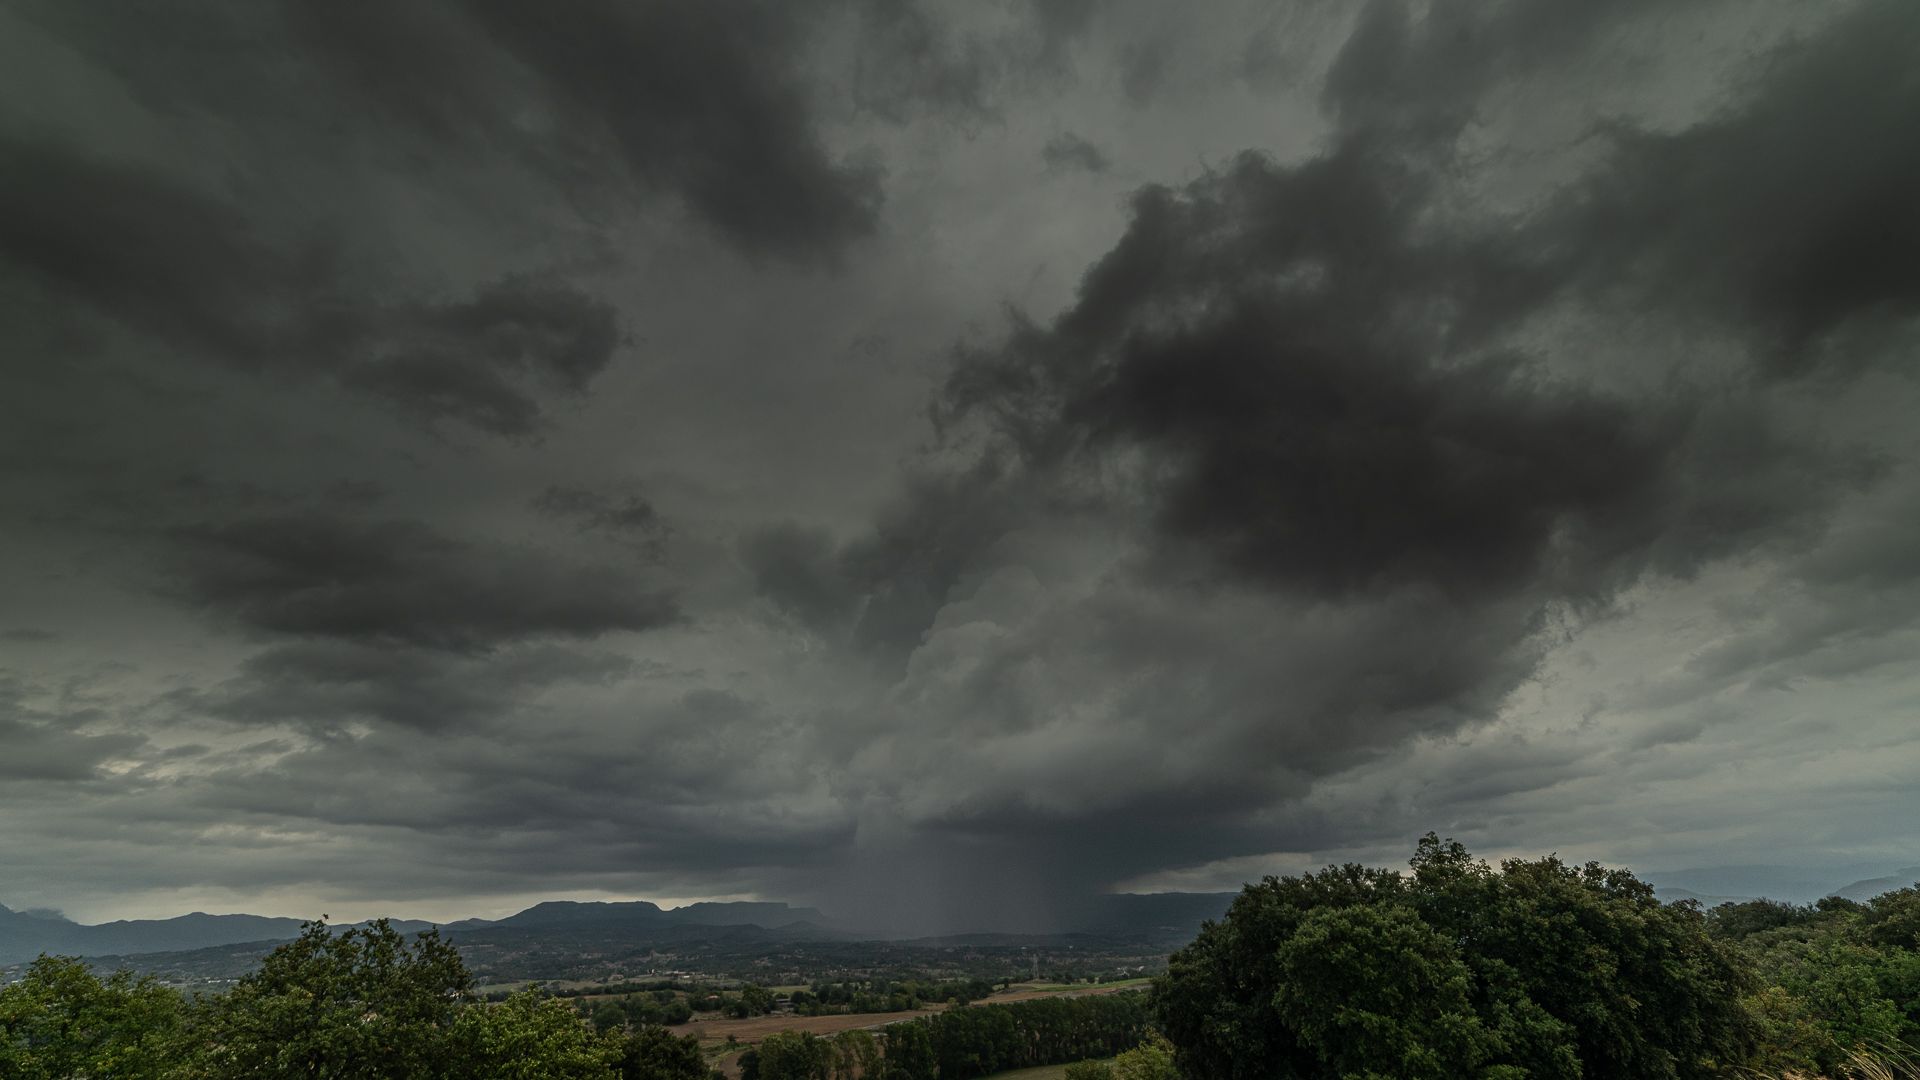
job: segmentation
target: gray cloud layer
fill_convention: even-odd
[[[913,928],[1045,924],[1089,888],[1210,887],[1328,857],[1391,855],[1429,827],[1494,850],[1545,847],[1656,868],[1712,858],[1913,862],[1895,822],[1914,812],[1911,654],[1920,606],[1912,549],[1915,272],[1919,20],[1908,5],[1563,4],[1218,6],[1176,27],[1146,3],[1013,5],[580,4],[536,21],[518,4],[436,3],[376,13],[209,5],[112,17],[58,4],[10,7],[12,105],[0,113],[0,276],[9,304],[0,481],[10,494],[0,728],[10,904],[127,915],[220,904],[306,913],[313,902],[450,914],[530,894],[779,895]]]

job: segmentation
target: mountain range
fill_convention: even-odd
[[[91,925],[76,923],[54,913],[15,911],[0,905],[0,966],[21,963],[41,954],[120,957],[179,952],[252,943],[283,941],[298,936],[303,923],[298,919],[240,914],[208,914],[201,911],[169,919],[120,921]],[[767,902],[700,903],[667,910],[649,902],[594,903],[547,901],[500,920],[468,919],[445,924],[416,920],[391,920],[393,928],[409,934],[437,926],[450,933],[466,934],[488,930],[557,933],[617,929],[624,933],[657,929],[663,937],[674,937],[676,930],[706,931],[737,926],[826,937],[837,933],[817,910]]]
[[[1640,874],[1641,878],[1654,886],[1657,897],[1665,901],[1695,900],[1706,906],[1764,898],[1795,903],[1809,903],[1831,895],[1859,901],[1920,882],[1920,866],[1904,867],[1888,872],[1883,865],[1847,864],[1816,873],[1803,868],[1763,865],[1709,867]],[[1832,884],[1836,879],[1849,882],[1836,887]]]
[[[419,920],[394,920],[391,925],[407,934],[437,926],[461,942],[541,940],[556,947],[577,940],[583,948],[608,935],[629,941],[702,942],[858,941],[884,937],[834,919],[816,909],[764,901],[704,902],[668,909],[646,901],[610,902],[546,901],[499,920],[465,919],[439,925]],[[302,920],[244,914],[193,913],[169,919],[124,920],[87,926],[45,911],[15,911],[0,905],[0,966],[23,963],[42,953],[118,958],[290,940],[300,932]],[[1875,874],[1876,867],[1840,867],[1861,876],[1839,887],[1821,887],[1804,870],[1766,866],[1696,868],[1644,875],[1662,900],[1694,899],[1707,906],[1761,896],[1804,903],[1830,894],[1860,901],[1920,881],[1920,865]],[[1176,944],[1190,938],[1204,920],[1221,917],[1235,893],[1109,894],[1088,899],[1057,932]],[[927,940],[996,939],[1007,936],[989,932]]]

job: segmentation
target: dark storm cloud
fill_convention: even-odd
[[[1910,662],[1920,624],[1920,555],[1916,554],[1913,537],[1920,534],[1920,498],[1914,497],[1913,472],[1909,465],[1888,477],[1881,496],[1838,524],[1816,547],[1786,564],[1764,598],[1751,598],[1728,605],[1740,628],[1690,657],[1686,666],[1687,680],[1677,691],[1704,696],[1741,680],[1789,691],[1814,680],[1829,680]]]
[[[322,735],[365,722],[425,731],[447,731],[537,714],[539,696],[555,688],[599,685],[625,678],[633,669],[632,659],[579,644],[614,633],[659,630],[682,618],[674,598],[628,566],[576,562],[542,550],[455,538],[419,520],[360,517],[294,507],[281,512],[180,529],[176,535],[177,591],[190,603],[274,643],[241,661],[232,676],[207,689],[169,694],[171,711],[252,726],[284,724]],[[628,507],[589,501],[587,508],[617,516]],[[657,515],[630,524],[658,530]]]
[[[184,346],[206,349],[230,360],[257,365],[268,361],[281,343],[272,304],[319,292],[326,279],[318,260],[286,259],[261,245],[238,210],[151,171],[98,158],[73,145],[49,137],[9,134],[0,148],[0,248],[11,267],[151,333]]]
[[[1066,50],[1078,39],[1085,35],[1102,5],[1102,0],[1030,0],[1031,14],[1039,29],[1041,41],[1041,55],[1057,64],[1064,62]]]
[[[1920,141],[1911,136],[1914,115],[1920,115],[1920,78],[1911,59],[1920,48],[1920,10],[1910,4],[1881,2],[1860,5],[1812,40],[1788,46],[1755,74],[1744,96],[1704,123],[1671,134],[1611,128],[1613,161],[1578,190],[1583,209],[1569,212],[1567,246],[1579,246],[1596,283],[1621,288],[1629,305],[1672,306],[1702,314],[1754,342],[1759,369],[1769,377],[1856,366],[1883,354],[1869,341],[1839,339],[1848,328],[1881,329],[1920,314],[1920,265],[1911,255],[1920,242]]]
[[[534,500],[534,507],[541,512],[574,523],[581,531],[597,531],[657,555],[665,541],[668,525],[653,504],[642,495],[631,492],[616,494],[553,484]]]
[[[1382,142],[1376,127],[1413,112],[1450,134],[1504,65],[1537,65],[1587,43],[1598,23],[1622,17],[1587,5],[1523,4],[1437,9],[1413,31],[1404,4],[1372,4],[1330,73],[1325,97],[1355,132],[1322,158],[1288,169],[1252,157],[1179,193],[1151,188],[1137,196],[1128,235],[1088,273],[1076,304],[1049,331],[1019,330],[1000,354],[973,354],[949,381],[947,409],[983,413],[1034,461],[1120,444],[1149,445],[1174,466],[1156,495],[1163,534],[1200,539],[1240,571],[1315,590],[1400,580],[1477,588],[1538,577],[1550,556],[1575,576],[1638,557],[1704,514],[1694,554],[1667,549],[1669,571],[1747,543],[1800,512],[1817,513],[1823,449],[1781,442],[1756,415],[1716,414],[1700,400],[1619,400],[1550,381],[1523,356],[1485,343],[1567,291],[1596,290],[1595,276],[1632,274],[1653,311],[1715,295],[1730,333],[1766,326],[1791,348],[1855,315],[1904,316],[1920,298],[1911,259],[1900,258],[1919,226],[1920,156],[1900,130],[1920,101],[1907,57],[1920,39],[1920,18],[1908,4],[1873,4],[1767,65],[1746,98],[1709,121],[1668,136],[1623,133],[1612,157],[1544,220],[1476,223],[1457,235],[1427,223],[1429,182],[1394,156],[1421,138]],[[1753,476],[1786,469],[1791,493],[1773,502],[1762,484],[1740,484],[1744,508],[1689,473],[1709,469],[1716,487],[1735,463]],[[1825,464],[1856,480],[1871,473],[1839,456]]]
[[[655,629],[678,618],[672,598],[628,573],[604,566],[577,565],[531,550],[462,541],[417,520],[349,520],[316,513],[245,519],[181,531],[182,594],[193,603],[256,631],[367,643],[396,643],[459,651],[479,650],[536,637],[590,638],[611,632]]]
[[[142,875],[140,887],[229,884],[251,890],[292,885],[301,897],[390,895],[395,882],[413,895],[476,895],[567,887],[687,895],[689,889],[728,893],[758,888],[776,872],[802,873],[848,843],[844,820],[808,805],[818,781],[810,770],[792,767],[792,729],[753,704],[721,693],[703,692],[623,711],[620,723],[589,730],[532,716],[515,723],[416,729],[388,724],[363,733],[266,741],[184,762],[202,782],[148,781],[118,800],[68,810],[60,818],[70,831],[109,830],[120,863],[144,847],[163,847],[169,858]],[[84,855],[68,858],[73,880],[112,889],[125,870]],[[324,851],[302,850],[301,838],[320,831],[329,838]],[[204,838],[201,843],[178,843],[182,831]]]
[[[352,289],[330,245],[317,241],[277,247],[257,230],[241,207],[150,168],[102,159],[47,137],[0,143],[0,259],[31,282],[86,305],[131,331],[237,367],[326,375],[428,421],[452,418],[499,435],[527,435],[539,428],[545,394],[580,394],[611,359],[619,336],[612,308],[563,283],[518,277],[495,282],[458,301],[379,302]]]
[[[138,749],[144,741],[136,737],[120,735],[80,735],[26,722],[9,716],[0,716],[0,737],[8,748],[4,762],[0,762],[0,780],[12,781],[35,780],[62,781],[85,780],[95,776],[102,763]]]
[[[860,33],[851,88],[856,106],[897,124],[910,118],[915,107],[974,114],[985,110],[995,57],[981,40],[957,37],[943,20],[918,3],[903,3],[898,0],[864,0],[860,9]]]
[[[976,565],[986,548],[1006,534],[1027,507],[1017,481],[989,458],[963,473],[922,475],[884,509],[873,531],[836,548],[824,534],[786,524],[762,530],[744,540],[741,554],[760,592],[784,612],[816,630],[896,663],[903,658],[946,602],[948,591],[964,572]]]
[[[1868,118],[1908,113],[1909,82],[1890,69],[1837,87],[1799,75],[1856,54],[1858,29],[1839,26],[1716,118],[1667,136],[1622,139],[1590,181],[1608,194],[1647,177],[1650,199],[1570,196],[1528,216],[1441,212],[1455,141],[1485,93],[1586,47],[1624,18],[1618,10],[1557,21],[1555,4],[1442,9],[1416,24],[1399,4],[1373,4],[1336,61],[1323,99],[1342,130],[1323,155],[1285,166],[1253,154],[1180,189],[1149,187],[1135,196],[1125,236],[1087,271],[1073,305],[1045,326],[1020,320],[999,346],[963,350],[937,411],[949,433],[987,432],[986,461],[1013,461],[1011,479],[924,485],[901,516],[830,555],[804,533],[765,536],[756,566],[770,598],[810,618],[859,610],[858,626],[933,666],[936,646],[972,614],[983,584],[1008,568],[1013,533],[1088,514],[1140,539],[1144,559],[1117,561],[1079,608],[968,657],[940,682],[942,719],[989,745],[1004,740],[1013,777],[925,807],[928,826],[1010,838],[1031,865],[1050,867],[1124,821],[1155,820],[1156,840],[1082,860],[1092,881],[1246,842],[1233,827],[1378,751],[1484,723],[1539,665],[1557,620],[1604,612],[1632,585],[1687,579],[1714,560],[1804,550],[1819,538],[1836,506],[1880,475],[1868,456],[1776,423],[1760,389],[1732,393],[1685,376],[1691,358],[1679,349],[1643,361],[1677,375],[1628,392],[1585,383],[1525,345],[1526,331],[1570,306],[1605,305],[1631,250],[1655,255],[1641,319],[1689,321],[1689,292],[1743,236],[1766,236],[1782,204],[1720,194],[1736,171],[1813,176],[1794,138],[1755,137],[1755,152],[1719,163],[1726,130],[1774,131],[1782,103],[1822,91],[1878,95]],[[1089,763],[1093,773],[1129,776],[1121,793],[1013,762],[1057,737],[1058,713],[1098,700],[1115,756],[1129,738],[1168,739],[1192,765]],[[1913,299],[1906,273],[1872,246],[1844,298],[1807,297],[1821,313],[1888,309],[1890,295]],[[1852,214],[1818,213],[1778,231],[1790,257],[1864,239]],[[1909,153],[1884,147],[1833,198],[1900,188]],[[1647,204],[1707,229],[1622,229],[1632,217],[1595,209]],[[1660,185],[1669,157],[1707,169],[1716,183]],[[1835,136],[1872,147],[1892,131],[1860,121]],[[1730,313],[1723,340],[1745,341],[1744,309]],[[1284,623],[1317,624],[1317,642],[1277,630]],[[1105,673],[1119,688],[1070,674],[1083,666]],[[949,768],[969,754],[955,739],[943,750]],[[1056,681],[1050,693],[1033,694],[1036,669]],[[1201,622],[1172,606],[1183,602],[1213,613]]]
[[[756,588],[783,612],[815,630],[833,636],[852,612],[858,600],[849,586],[832,537],[822,531],[805,529],[791,523],[759,530],[743,540],[740,554],[755,582]]]
[[[1048,141],[1042,151],[1042,159],[1050,169],[1059,170],[1077,169],[1096,174],[1104,172],[1111,166],[1109,160],[1099,147],[1082,137],[1071,132],[1064,132]]]
[[[1144,108],[1150,104],[1167,76],[1175,42],[1167,36],[1157,35],[1128,44],[1122,53],[1121,87],[1126,98],[1135,108]]]
[[[30,17],[105,62],[171,112],[211,111],[248,124],[245,135],[268,147],[306,139],[302,152],[354,154],[374,146],[404,169],[426,171],[444,164],[523,164],[536,170],[582,210],[630,202],[635,191],[670,197],[743,252],[809,260],[832,257],[873,228],[880,195],[875,170],[834,161],[817,131],[806,74],[799,66],[818,5],[738,0],[694,4],[591,1],[540,10],[494,0],[448,0],[370,9],[328,4],[284,7],[210,6],[124,12],[109,20],[61,5],[28,5]],[[218,62],[195,65],[213,49]]]
[[[811,769],[793,765],[795,730],[753,703],[722,692],[703,691],[631,711],[620,726],[589,732],[565,727],[524,723],[488,729],[382,727],[362,737],[318,739],[265,765],[230,765],[204,802],[179,808],[184,815],[211,811],[326,823],[337,828],[403,828],[447,836],[460,849],[454,860],[483,868],[493,863],[486,846],[511,848],[521,872],[578,874],[587,869],[614,874],[654,866],[695,874],[751,866],[817,865],[823,853],[846,843],[846,824],[837,813],[815,813],[803,803],[819,781]],[[477,840],[484,834],[487,842],[467,852],[462,836]],[[552,844],[560,834],[577,840]]]
[[[1415,150],[1454,138],[1472,119],[1489,91],[1513,84],[1530,74],[1593,52],[1606,33],[1649,13],[1673,14],[1712,3],[1664,4],[1648,0],[1598,5],[1569,0],[1520,0],[1470,5],[1429,6],[1419,12],[1403,0],[1371,0],[1363,9],[1325,78],[1321,102],[1348,133],[1365,132],[1400,142],[1404,149]]]
[[[1002,353],[973,354],[952,376],[946,406],[956,418],[983,412],[1031,461],[1050,468],[1075,456],[1143,448],[1164,464],[1148,498],[1165,541],[1196,543],[1232,572],[1325,598],[1413,585],[1486,596],[1540,584],[1562,597],[1580,600],[1632,578],[1656,549],[1674,560],[1668,571],[1750,541],[1729,530],[1745,522],[1759,532],[1781,523],[1688,479],[1724,439],[1738,439],[1745,468],[1781,479],[1807,500],[1819,491],[1820,475],[1799,475],[1804,451],[1711,417],[1689,400],[1626,402],[1550,381],[1522,355],[1485,346],[1486,338],[1551,296],[1552,268],[1532,262],[1524,233],[1422,234],[1423,193],[1391,162],[1351,149],[1289,170],[1251,157],[1181,193],[1152,188],[1137,197],[1129,234],[1087,274],[1078,303],[1048,331],[1020,330]],[[1720,533],[1717,550],[1681,553],[1657,541],[1686,530]],[[1804,502],[1790,497],[1774,508],[1791,516]],[[1716,529],[1692,526],[1704,514]]]
[[[50,697],[13,675],[0,672],[0,743],[6,750],[0,757],[0,781],[75,781],[96,778],[102,763],[139,751],[147,740],[129,733],[92,733],[79,729],[89,721],[101,719],[83,706],[76,709],[39,704]]]
[[[820,143],[807,110],[807,94],[793,65],[805,11],[792,5],[754,0],[693,4],[584,3],[549,12],[506,0],[471,0],[463,6],[501,46],[538,75],[570,122],[597,124],[610,138],[627,166],[639,181],[670,191],[729,240],[746,250],[791,257],[836,253],[848,240],[872,230],[880,194],[873,170],[832,163]]]
[[[1856,319],[1885,323],[1914,315],[1920,275],[1906,254],[1920,239],[1920,210],[1908,195],[1920,181],[1920,151],[1906,134],[1920,97],[1910,58],[1920,45],[1920,16],[1911,5],[1876,0],[1845,8],[1831,24],[1756,63],[1715,115],[1676,131],[1652,131],[1624,121],[1604,121],[1588,134],[1606,145],[1606,161],[1573,185],[1534,241],[1552,252],[1561,273],[1580,276],[1585,289],[1621,289],[1624,311],[1697,312],[1761,345],[1757,367],[1767,375],[1794,374],[1824,362],[1857,363],[1875,352],[1856,341],[1822,352],[1821,340]],[[1415,21],[1405,4],[1385,0],[1369,5],[1328,74],[1322,100],[1351,136],[1408,151],[1450,142],[1473,118],[1489,90],[1593,48],[1596,39],[1638,15],[1661,12],[1659,4],[1597,5],[1549,2],[1442,7]]]
[[[1087,891],[1175,871],[1261,874],[1266,853],[1352,851],[1456,823],[1511,846],[1580,837],[1660,851],[1668,833],[1817,806],[1820,785],[1892,791],[1906,775],[1919,590],[1909,411],[1916,175],[1912,5],[1773,6],[1751,26],[1732,4],[1217,4],[1193,20],[1144,3],[655,3],[210,6],[123,12],[25,0],[10,25],[46,48],[49,94],[0,111],[0,279],[33,306],[7,339],[27,380],[13,440],[31,521],[5,555],[23,574],[5,661],[86,678],[0,682],[0,741],[31,752],[0,766],[0,861],[112,895],[129,883],[400,899],[663,888],[800,898],[901,931],[1056,925]],[[1888,844],[1902,807],[1852,792],[1831,835]],[[922,423],[917,357],[950,357]],[[1719,83],[1726,52],[1791,38]],[[984,334],[977,319],[1007,296],[1033,307]],[[882,221],[881,171],[868,140],[898,156]],[[1859,758],[1800,769],[1812,746]],[[648,362],[617,363],[634,334]]]
[[[424,303],[385,311],[378,315],[374,356],[349,363],[339,374],[344,385],[373,392],[426,419],[455,418],[499,435],[525,435],[537,430],[543,418],[541,404],[525,385],[572,395],[584,394],[593,378],[608,365],[619,340],[613,308],[565,285],[512,277],[481,288],[470,300],[441,304]]]
[[[504,716],[532,711],[531,698],[558,684],[603,682],[628,674],[634,665],[622,656],[544,645],[499,649],[480,657],[417,646],[322,640],[275,646],[248,657],[231,679],[210,691],[174,700],[173,705],[243,725],[290,724],[309,731],[334,732],[354,722],[373,722],[430,731],[469,727]]]

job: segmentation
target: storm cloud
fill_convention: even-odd
[[[402,520],[355,522],[313,515],[242,520],[186,533],[182,581],[188,597],[255,630],[321,638],[412,643],[452,649],[482,648],[535,635],[589,637],[613,630],[642,630],[671,620],[675,614],[669,597],[643,590],[633,579],[588,567],[571,567],[519,552],[477,550],[417,522]]]
[[[535,18],[520,4],[446,1],[377,11],[208,4],[113,14],[33,1],[6,5],[0,125],[0,365],[0,482],[6,493],[0,682],[6,904],[116,917],[206,907],[463,916],[534,896],[758,896],[813,903],[884,930],[1053,927],[1102,889],[1214,888],[1335,858],[1394,858],[1430,827],[1492,852],[1550,850],[1657,870],[1710,861],[1912,862],[1914,647],[1920,635],[1912,359],[1920,310],[1916,13],[1910,4],[1572,4],[1209,4],[1175,26],[1152,4],[583,3]]]

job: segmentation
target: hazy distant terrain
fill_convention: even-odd
[[[1234,893],[1170,893],[1092,897],[1056,934],[1018,934],[991,931],[890,939],[812,908],[773,902],[698,903],[668,910],[650,902],[542,902],[501,920],[465,919],[438,925],[485,985],[530,981],[597,982],[672,972],[779,982],[912,970],[997,977],[1054,971],[1078,975],[1159,965],[1169,951],[1190,940],[1202,922],[1223,915]],[[47,913],[25,914],[0,907],[0,966],[21,964],[44,952],[88,957],[100,969],[130,967],[180,984],[225,983],[251,970],[276,944],[297,936],[301,921],[287,918],[196,913],[172,919],[127,921],[87,926]],[[1920,867],[1908,867],[1827,887],[1810,883],[1789,867],[1741,866],[1683,870],[1647,876],[1662,901],[1693,900],[1708,908],[1763,897],[1803,904],[1828,894],[1861,901],[1920,881]],[[395,920],[394,927],[411,934],[437,925],[419,920]]]
[[[1764,898],[1793,903],[1810,903],[1829,895],[1860,901],[1920,882],[1920,865],[1893,869],[1867,864],[1838,865],[1823,875],[1802,867],[1759,865],[1696,868],[1642,874],[1642,879],[1654,885],[1657,895],[1665,901],[1694,900],[1706,906]]]
[[[484,984],[535,980],[598,981],[670,971],[766,978],[769,971],[807,979],[850,972],[932,970],[963,974],[1081,973],[1151,965],[1191,937],[1203,920],[1222,916],[1233,894],[1106,895],[1087,903],[1072,928],[1051,935],[983,932],[890,941],[813,909],[772,902],[701,903],[667,910],[649,902],[543,902],[500,920],[466,919],[440,925]],[[302,924],[292,919],[198,913],[180,918],[86,926],[55,917],[27,915],[0,909],[0,965],[18,965],[43,952],[85,956],[104,969],[131,967],[183,984],[229,981],[251,969],[278,943],[293,938]],[[434,924],[402,919],[394,927],[413,934]]]
[[[248,942],[289,940],[298,934],[302,920],[239,914],[215,915],[199,912],[167,919],[129,920],[93,925],[78,924],[55,914],[17,912],[0,905],[0,965],[24,962],[42,953],[91,956],[100,955],[131,955],[199,949]],[[432,925],[419,920],[398,920],[393,925],[409,933]]]

